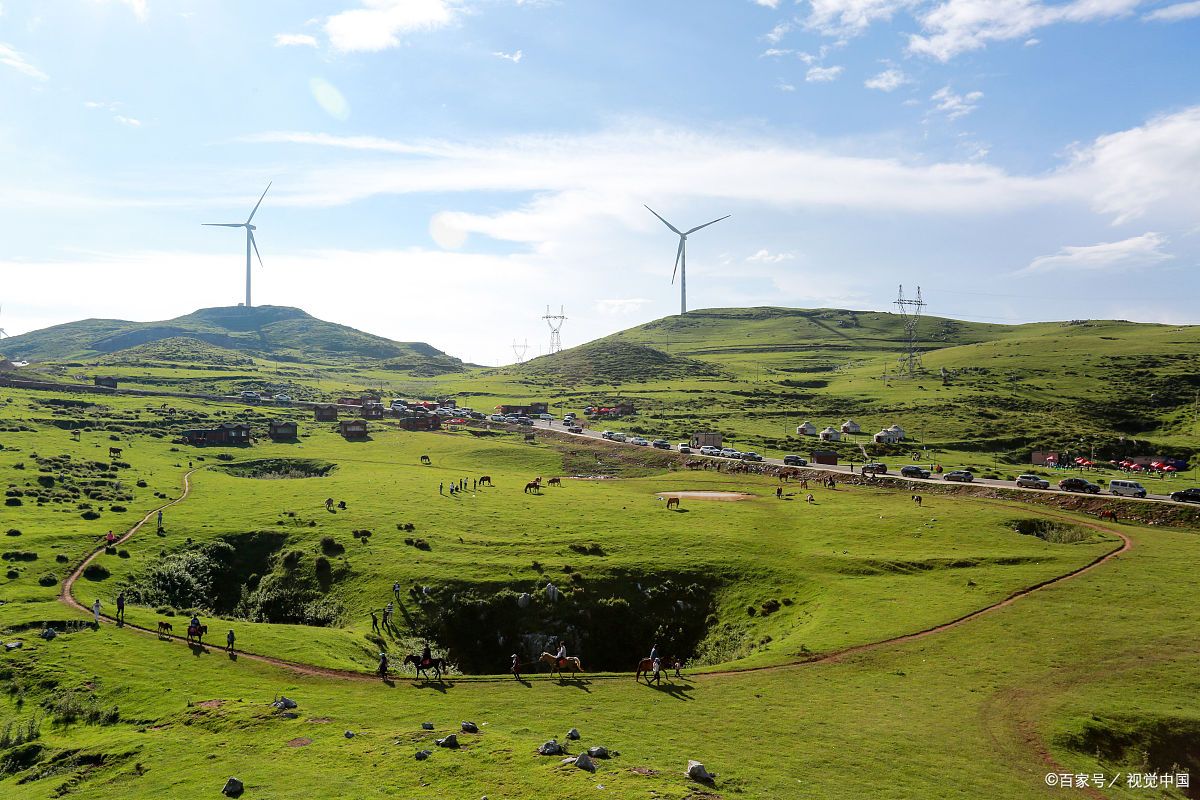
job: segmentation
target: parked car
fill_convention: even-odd
[[[258,392],[249,390],[245,390],[240,393],[240,398],[247,401],[256,402],[260,400],[260,396]]]
[[[793,466],[807,466],[809,461],[798,455],[790,454],[783,457],[783,461],[784,465]]]
[[[1147,497],[1147,491],[1139,482],[1130,480],[1120,479],[1114,479],[1109,481],[1109,486],[1111,494],[1121,496],[1131,496],[1141,498]]]
[[[968,483],[974,481],[974,475],[969,470],[956,470],[945,473],[942,478],[947,481],[960,482],[964,482]]]
[[[1189,488],[1172,492],[1169,496],[1172,501],[1181,502],[1200,502],[1200,488]]]
[[[567,432],[579,434],[583,432],[583,427],[576,425],[572,425],[567,428]]]
[[[711,445],[705,445],[700,448],[700,454],[707,456],[718,456],[722,455],[721,449]]]
[[[908,478],[916,478],[927,479],[931,477],[931,472],[917,465],[905,465],[900,470],[900,476]]]
[[[740,453],[736,450],[731,448],[725,448],[720,450],[719,455],[726,458],[736,458],[740,457]]]
[[[1017,477],[1015,482],[1016,486],[1023,488],[1042,489],[1048,489],[1050,485],[1049,481],[1032,474],[1022,474]]]
[[[504,416],[499,414],[493,414],[488,417],[488,419],[493,422],[502,423],[506,421]]]
[[[759,462],[763,462],[763,457],[754,451],[740,453],[740,458],[746,461]]]
[[[555,419],[554,415],[547,413],[542,413],[535,415],[538,419],[545,421],[552,421]]]
[[[677,445],[677,450],[682,454],[690,454],[692,451],[689,443],[685,442],[682,442]]]
[[[626,440],[631,444],[639,446],[650,446],[650,441],[644,438],[645,437],[636,436]]]
[[[524,426],[533,426],[533,420],[528,417],[522,416],[517,418],[517,423]]]
[[[882,475],[887,473],[887,467],[885,464],[877,462],[869,462],[862,465],[861,469],[861,473],[865,475],[870,474]]]
[[[656,439],[651,442],[651,444],[654,448],[661,449],[670,450],[671,446],[669,442],[661,439]]]
[[[601,438],[607,440],[611,440],[614,438],[615,432],[606,430],[601,433]]]
[[[1059,481],[1058,486],[1060,490],[1071,492],[1081,492],[1093,494],[1097,494],[1101,491],[1099,486],[1084,479],[1079,477],[1070,477]]]
[[[283,404],[288,404],[292,402],[292,398],[286,394],[281,394],[275,397],[276,403]]]

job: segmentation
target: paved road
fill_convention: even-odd
[[[1002,488],[1035,493],[1052,493],[1070,495],[1077,494],[1053,488],[1043,490],[1018,487],[1011,481],[976,477],[972,484],[994,486]],[[574,435],[600,440],[602,431],[585,427],[581,434],[569,434],[560,421],[550,422],[537,419],[534,424],[537,428],[551,430],[568,435]],[[930,483],[941,484],[945,482],[938,476],[927,479],[901,477],[898,473],[899,467],[916,462],[904,461],[899,464],[888,464],[889,470],[887,477],[911,482],[915,485]],[[851,474],[850,464],[828,465],[818,465],[810,464],[806,468],[836,473]],[[1172,502],[1166,494],[1150,494],[1145,499],[1122,497],[1120,499],[1138,502]],[[763,464],[783,465],[782,459],[764,457]],[[704,456],[693,450],[692,457],[729,461],[733,460],[712,456]],[[1185,488],[1183,484],[1170,486],[1170,492]],[[632,447],[640,447],[626,443],[614,442]],[[1056,482],[1051,478],[1051,487]],[[856,466],[862,466],[860,461]],[[1099,496],[1112,497],[1103,494]]]

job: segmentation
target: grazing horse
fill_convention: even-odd
[[[561,487],[561,479],[557,477],[549,478],[546,485],[550,486],[557,486]]]
[[[431,465],[431,459],[429,455],[424,454],[420,456],[420,463],[424,465]]]
[[[525,493],[529,493],[540,494],[540,484],[538,480],[534,480],[527,483],[524,488]]]
[[[121,456],[123,451],[122,448],[109,446],[109,453],[110,457],[117,458]]]
[[[650,675],[653,674],[653,661],[649,658],[642,658],[639,663],[635,676],[635,681],[638,681],[645,674],[648,686],[650,682]],[[667,659],[660,659],[660,667],[662,671],[673,669],[675,677],[682,677],[680,670],[682,666],[682,660],[674,656]],[[659,676],[656,674],[654,678],[657,683]]]
[[[681,503],[680,498],[678,497],[669,497],[666,501],[666,509],[669,510],[673,508],[679,508]]]
[[[547,652],[543,652],[538,660],[551,666],[551,677],[557,672],[561,680],[563,676],[562,670],[563,666],[568,666],[573,674],[578,673],[582,675],[583,671],[579,657],[568,656],[564,660],[564,664],[560,664],[555,655]]]
[[[208,626],[204,625],[194,626],[189,624],[187,629],[186,640],[188,644],[196,643],[202,646],[202,637],[208,633]]]
[[[485,485],[489,486],[493,485],[491,476],[481,476],[478,480],[478,485],[481,486]]]
[[[923,499],[921,495],[912,495],[912,500],[916,505],[921,506],[923,503]]]
[[[432,669],[435,675],[435,679],[440,681],[443,673],[446,668],[446,659],[442,658],[431,658],[427,664],[423,663],[419,655],[410,654],[406,656],[403,661],[404,664],[413,666],[417,676],[424,674],[427,680],[428,676],[427,670]]]
[[[325,501],[325,506],[328,511],[332,511],[334,504],[334,498],[327,498]]]
[[[167,621],[160,620],[157,624],[157,631],[160,636],[169,637],[171,636],[173,629],[173,624]]]
[[[1104,520],[1110,520],[1113,522],[1118,522],[1118,519],[1116,511],[1111,509],[1104,509],[1097,514],[1098,518]]]

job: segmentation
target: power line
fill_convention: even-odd
[[[900,285],[897,298],[894,302],[903,318],[907,344],[906,353],[899,359],[901,372],[911,378],[924,371],[921,355],[917,348],[917,330],[921,315],[926,304],[923,300],[920,286],[917,286],[916,299],[906,299],[903,290],[904,286]]]
[[[564,322],[567,318],[564,314],[562,305],[558,315],[551,314],[550,306],[548,304],[546,314],[542,317],[547,323],[550,329],[551,333],[549,355],[562,351],[561,334],[561,329]]]

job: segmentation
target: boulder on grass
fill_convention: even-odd
[[[454,748],[460,747],[455,734],[451,734],[441,739],[436,739],[436,744],[441,747],[454,749]]]
[[[595,746],[588,749],[587,754],[593,759],[597,758],[606,759],[610,757],[609,751],[603,746]]]
[[[231,797],[239,797],[244,791],[244,783],[235,777],[229,777],[222,790],[222,794]]]
[[[567,734],[567,738],[573,740],[580,740],[580,732],[575,728],[571,728]]]
[[[596,765],[592,759],[586,754],[580,754],[575,760],[575,767],[591,772],[596,772]]]
[[[427,730],[434,730],[434,724],[431,722],[423,722],[421,725],[422,729]]]
[[[717,776],[713,773],[709,773],[701,762],[689,760],[687,769],[685,774],[693,780],[704,783],[712,783]]]
[[[271,704],[279,710],[285,710],[297,708],[298,703],[285,696],[281,696]]]
[[[465,733],[479,733],[479,728],[475,723],[467,721],[461,722],[461,730]]]
[[[565,753],[563,748],[556,740],[552,739],[542,745],[538,749],[538,753],[542,755],[546,755],[550,756],[561,755]]]
[[[432,755],[432,751],[425,749],[426,750],[421,750],[415,753],[416,760],[425,760]]]

